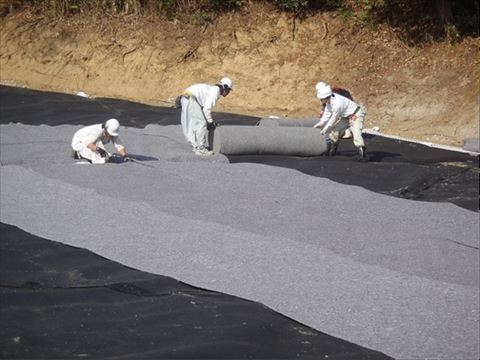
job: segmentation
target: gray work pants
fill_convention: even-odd
[[[202,108],[193,96],[184,96],[181,97],[181,122],[183,133],[187,141],[195,148],[208,148],[208,136],[207,123]]]
[[[72,141],[72,147],[77,153],[80,157],[89,160],[93,164],[101,164],[105,163],[107,159],[102,157],[101,156],[100,154],[95,151],[93,151],[75,138]],[[105,146],[101,140],[98,140],[95,145],[105,150]]]
[[[330,140],[334,143],[338,142],[338,141],[348,128],[350,128],[353,136],[353,142],[356,147],[361,147],[365,146],[362,134],[363,126],[365,115],[365,111],[362,105],[359,111],[352,117],[341,118],[338,122],[333,125],[327,135]]]

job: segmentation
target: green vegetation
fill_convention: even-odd
[[[455,41],[464,36],[479,36],[479,0],[367,0],[355,0],[356,3],[363,3],[363,8],[368,10],[367,18],[374,23],[385,22],[389,24],[393,27],[399,29],[406,35],[407,39],[419,42],[431,39],[445,38],[451,41]]]
[[[404,35],[406,39],[412,42],[420,42],[432,39],[446,39],[450,41],[456,41],[465,36],[479,36],[479,0],[249,0],[272,4],[280,11],[290,13],[294,16],[301,18],[319,11],[336,11],[345,19],[366,26],[373,26],[383,23],[387,23]],[[0,15],[4,15],[25,7],[30,7],[43,12],[58,15],[69,16],[80,13],[106,12],[117,15],[126,14],[162,14],[171,19],[192,16],[203,21],[211,21],[218,13],[238,10],[247,5],[248,0],[4,0],[0,1]]]

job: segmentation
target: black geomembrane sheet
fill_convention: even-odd
[[[152,358],[231,359],[276,359],[306,357],[317,359],[389,359],[385,355],[328,335],[303,325],[269,309],[261,304],[236,297],[187,285],[172,278],[138,271],[101,257],[87,250],[73,247],[41,238],[25,232],[13,226],[0,223],[0,272],[1,276],[0,315],[0,357],[6,359],[17,358],[53,359],[78,358],[126,359]]]

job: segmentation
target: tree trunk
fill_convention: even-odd
[[[445,34],[447,28],[450,23],[451,25],[453,21],[452,4],[452,0],[436,0],[435,2],[437,13],[437,19],[438,29],[441,34]]]

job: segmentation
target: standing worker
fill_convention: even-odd
[[[366,149],[362,134],[363,125],[365,114],[365,109],[353,101],[337,93],[333,93],[331,87],[326,84],[322,85],[317,87],[317,97],[322,103],[324,110],[320,120],[314,127],[321,128],[321,134],[327,137],[327,155],[334,155],[338,147],[338,142],[341,134],[346,130],[350,128],[353,136],[353,141],[358,150],[359,154],[358,161],[366,161]]]
[[[183,132],[186,139],[193,147],[192,151],[197,155],[211,155],[214,153],[209,150],[208,135],[208,130],[214,130],[216,126],[213,120],[211,112],[216,103],[221,96],[226,97],[232,90],[233,83],[231,79],[224,77],[216,85],[200,84],[196,84],[188,87],[180,97],[181,109],[181,123]]]
[[[118,137],[119,133],[120,125],[117,119],[112,118],[101,124],[97,124],[85,127],[77,131],[74,135],[72,141],[73,155],[75,159],[85,159],[94,164],[102,164],[108,161],[109,156],[105,149],[105,145],[111,141],[124,161],[128,161],[129,159],[124,146],[120,144]]]

